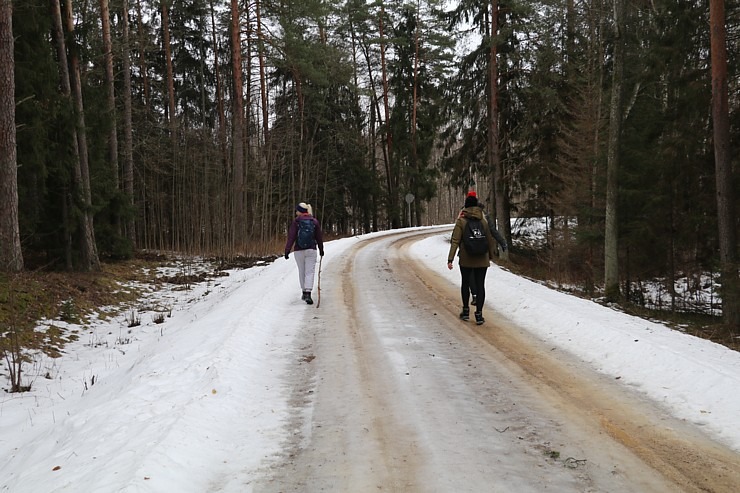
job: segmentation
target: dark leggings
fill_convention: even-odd
[[[462,278],[461,289],[461,293],[463,305],[466,308],[469,304],[469,297],[472,287],[472,292],[476,294],[476,311],[481,312],[485,301],[485,280],[487,272],[487,267],[475,268],[461,267],[460,268]]]

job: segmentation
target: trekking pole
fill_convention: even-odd
[[[320,282],[321,274],[321,268],[323,257],[322,255],[320,258],[318,274],[317,295],[317,301],[316,308],[319,308],[320,304],[321,292]]]

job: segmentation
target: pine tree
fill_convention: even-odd
[[[100,270],[100,266],[93,224],[94,216],[90,183],[90,166],[81,74],[81,63],[79,53],[79,47],[74,40],[68,44],[63,41],[67,38],[75,40],[75,29],[73,12],[71,0],[65,0],[63,16],[63,22],[58,9],[60,1],[54,0],[53,5],[58,47],[60,70],[64,91],[71,99],[74,110],[75,126],[75,137],[72,144],[75,149],[74,182],[74,190],[81,212],[79,217],[80,269],[84,271],[95,271]],[[59,32],[63,25],[64,32]]]
[[[9,272],[17,272],[23,270],[23,259],[20,241],[18,217],[18,204],[16,148],[15,108],[14,52],[12,2],[8,0],[0,0],[0,271]]]
[[[738,277],[737,254],[737,234],[735,226],[732,164],[730,154],[730,131],[728,101],[727,60],[725,19],[724,10],[724,0],[710,0],[711,59],[712,77],[712,108],[717,201],[719,234],[719,242],[724,321],[729,327],[740,328],[740,281]]]
[[[605,223],[605,273],[604,278],[605,294],[608,299],[616,299],[620,298],[619,278],[618,239],[619,239],[618,212],[619,171],[620,159],[621,135],[623,112],[622,100],[624,65],[624,51],[626,23],[624,18],[625,10],[625,0],[614,0],[614,46],[609,128],[608,148]]]

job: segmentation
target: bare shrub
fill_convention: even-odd
[[[135,310],[131,310],[131,312],[126,316],[126,320],[129,328],[134,327],[141,325],[141,321],[140,317],[136,312]]]

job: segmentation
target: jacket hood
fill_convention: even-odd
[[[481,208],[477,206],[467,207],[463,209],[463,213],[464,217],[469,218],[477,219],[479,220],[483,219],[483,214]]]

